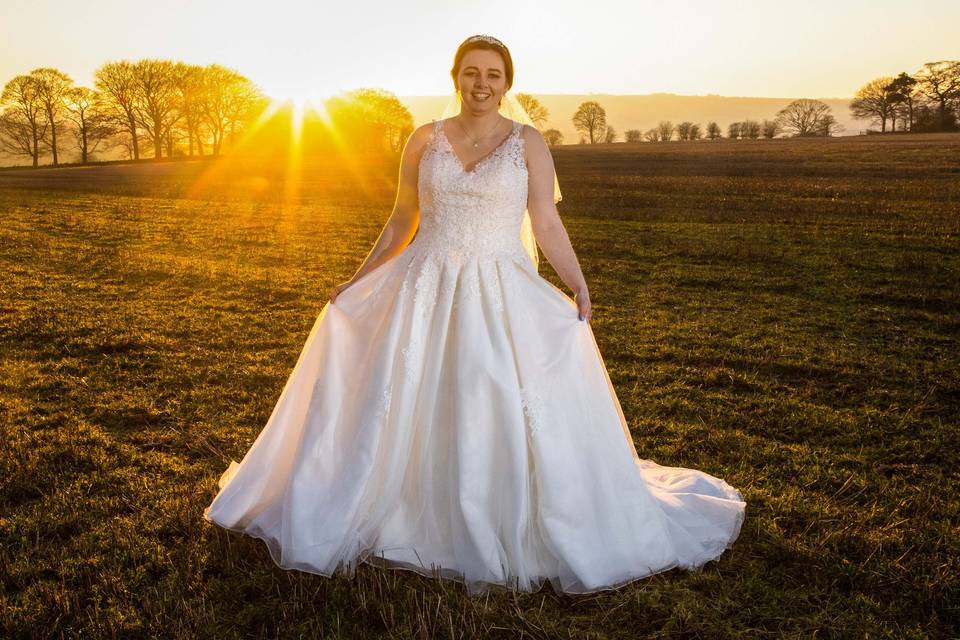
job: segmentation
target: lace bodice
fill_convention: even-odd
[[[482,257],[505,253],[520,256],[526,256],[520,237],[520,228],[527,202],[528,176],[523,147],[522,124],[514,121],[510,134],[492,151],[480,160],[467,172],[444,132],[444,120],[434,122],[432,133],[420,160],[418,186],[420,225],[416,237],[409,247],[413,250],[435,252],[451,255]]]

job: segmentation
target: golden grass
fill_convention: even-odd
[[[736,546],[700,573],[667,572],[613,592],[584,596],[494,593],[470,600],[458,585],[363,565],[353,580],[277,570],[261,542],[215,529],[200,517],[229,458],[239,459],[264,425],[330,286],[350,276],[376,237],[392,203],[393,164],[373,165],[363,185],[330,162],[304,161],[302,188],[294,202],[283,202],[284,171],[248,160],[205,174],[217,162],[169,163],[0,172],[0,417],[0,637],[179,637],[613,638],[660,637],[956,637],[960,547],[957,480],[960,401],[960,136],[900,136],[888,138],[563,147],[555,151],[564,200],[560,207],[592,289],[597,337],[642,457],[717,474],[744,492],[749,515]]]

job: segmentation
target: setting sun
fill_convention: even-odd
[[[287,103],[291,104],[297,112],[304,113],[310,110],[314,110],[322,114],[325,110],[324,103],[334,95],[307,90],[301,91],[273,92],[268,85],[264,88],[264,92],[273,99],[274,103],[282,104]]]

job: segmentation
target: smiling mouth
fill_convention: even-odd
[[[486,92],[470,92],[473,98],[478,101],[484,101],[490,98],[491,94]]]

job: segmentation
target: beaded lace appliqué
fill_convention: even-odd
[[[426,322],[431,317],[433,309],[437,303],[441,265],[435,260],[427,258],[422,261],[417,274],[413,293],[410,335],[407,345],[401,349],[405,374],[408,378],[412,378],[422,365],[422,356],[424,348],[423,339],[427,332]],[[406,279],[400,295],[407,295]]]
[[[474,258],[490,258],[506,254],[517,256],[525,255],[519,232],[528,196],[528,173],[523,155],[522,125],[515,122],[509,136],[488,155],[478,161],[470,171],[465,170],[443,130],[443,121],[437,121],[428,147],[421,159],[418,191],[421,214],[419,233],[411,246],[414,250],[460,262]]]
[[[543,396],[539,390],[533,389],[527,386],[521,386],[521,400],[524,412],[530,424],[530,431],[531,435],[536,434],[543,426],[545,419],[545,406]]]
[[[376,416],[377,420],[381,421],[385,420],[389,412],[392,394],[390,387],[384,387],[380,400]]]
[[[433,339],[430,328],[436,309],[451,310],[458,306],[479,301],[503,313],[506,298],[523,295],[517,280],[522,270],[531,264],[520,238],[520,228],[527,203],[528,179],[521,123],[515,123],[509,136],[467,172],[443,131],[443,121],[437,121],[421,160],[418,187],[421,226],[409,248],[412,261],[399,295],[411,307],[409,335],[401,351],[404,374],[413,380],[422,372],[425,342]],[[534,383],[521,385],[520,392],[523,413],[531,435],[540,432],[546,420],[544,390]]]

